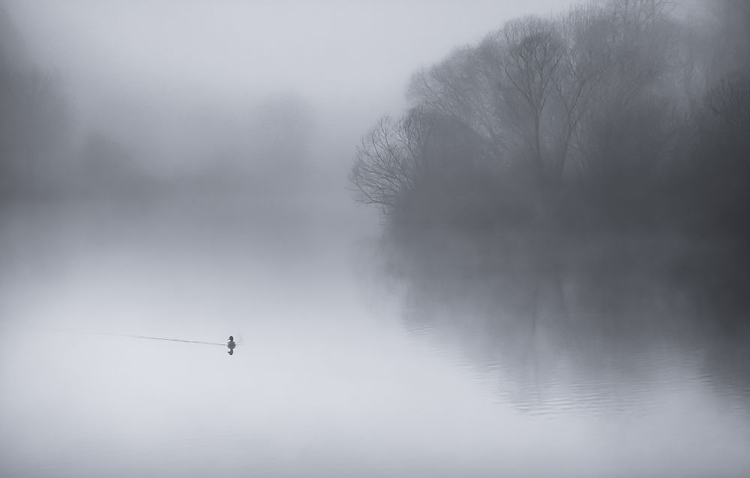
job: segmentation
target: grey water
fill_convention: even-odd
[[[94,203],[8,206],[2,211],[0,245],[0,475],[9,477],[208,476],[548,476],[552,477],[709,476],[741,477],[750,474],[750,387],[747,348],[730,333],[702,325],[699,315],[715,312],[698,306],[691,291],[652,284],[644,271],[624,266],[607,275],[588,275],[567,264],[535,269],[504,261],[504,274],[482,269],[482,259],[468,271],[434,260],[412,267],[391,253],[375,221],[362,220],[361,209],[318,207],[312,199],[301,209],[292,199],[241,197],[203,197],[138,204]],[[222,343],[232,334],[239,344],[233,356],[216,346],[136,339],[113,334],[142,335]]]

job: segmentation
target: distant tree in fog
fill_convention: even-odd
[[[673,3],[663,0],[612,0],[572,8],[565,14],[548,18],[530,17],[511,21],[476,45],[457,49],[436,66],[416,72],[407,90],[413,108],[400,119],[383,119],[365,138],[357,152],[351,178],[361,202],[379,204],[389,218],[410,218],[411,222],[442,221],[446,225],[460,223],[458,216],[470,217],[465,223],[485,222],[486,227],[544,224],[555,227],[654,227],[668,216],[678,218],[688,206],[708,214],[719,206],[706,199],[700,208],[687,199],[688,183],[696,191],[705,189],[709,177],[743,185],[726,189],[738,191],[750,183],[743,175],[743,165],[713,156],[740,158],[745,146],[734,131],[749,130],[743,110],[748,60],[739,53],[750,44],[744,30],[750,31],[746,3],[727,0],[713,7],[715,22],[710,32],[678,21],[671,15]],[[717,59],[708,53],[726,45],[721,78],[714,81],[708,72]],[[418,132],[440,130],[441,142]],[[727,196],[727,203],[741,204],[741,195]]]
[[[410,154],[410,139],[402,126],[402,121],[395,121],[387,116],[380,119],[376,125],[365,135],[355,157],[355,162],[350,178],[355,187],[357,198],[360,202],[379,206],[387,213],[398,206],[400,196],[408,194],[413,186],[417,168],[415,157]]]
[[[513,112],[513,120],[520,125],[520,135],[526,150],[523,155],[531,159],[538,177],[545,180],[550,174],[550,168],[555,170],[554,176],[558,176],[563,164],[552,165],[547,153],[546,142],[544,126],[545,115],[548,114],[556,84],[561,83],[559,78],[565,53],[565,46],[551,22],[532,17],[523,20],[510,22],[500,31],[494,41],[501,44],[497,57],[488,57],[487,61],[497,61],[500,70],[496,88],[501,91],[502,107]],[[489,37],[485,42],[492,41]]]
[[[719,0],[706,3],[715,23],[713,34],[709,36],[710,41],[706,60],[708,64],[706,69],[709,76],[709,84],[715,84],[726,76],[740,74],[744,76],[750,76],[750,3],[746,0]]]
[[[438,111],[422,108],[414,108],[397,121],[387,117],[381,118],[374,128],[364,137],[357,151],[354,166],[350,176],[359,202],[378,205],[385,214],[393,218],[408,211],[407,217],[419,216],[422,222],[446,221],[450,222],[477,212],[486,198],[482,196],[484,175],[493,169],[491,146],[487,140],[455,118]]]
[[[500,115],[502,111],[497,107],[493,77],[482,70],[484,65],[474,48],[463,48],[455,51],[442,62],[427,70],[418,71],[411,80],[408,91],[408,96],[415,105],[455,118],[465,124],[479,135],[492,147],[494,156],[499,159],[507,140]]]
[[[691,225],[718,232],[729,230],[740,232],[750,239],[750,228],[747,218],[750,213],[750,132],[750,77],[737,76],[722,81],[708,92],[692,120],[691,131],[695,132],[692,139],[687,183],[692,193],[685,202],[694,212]]]
[[[65,174],[62,162],[68,152],[70,133],[70,112],[64,97],[60,77],[41,70],[33,65],[26,56],[21,38],[4,9],[0,8],[0,195],[15,196],[40,191],[54,183],[60,176]]]
[[[108,197],[136,197],[145,193],[151,193],[155,191],[156,181],[145,172],[142,166],[138,164],[130,151],[120,143],[104,134],[97,132],[92,132],[86,136],[82,142],[79,152],[79,163],[74,166],[78,178],[73,184],[78,194]]]
[[[249,164],[256,166],[260,174],[269,176],[276,180],[299,178],[305,166],[313,123],[313,112],[306,100],[293,94],[285,94],[271,97],[257,106],[252,124],[246,126],[247,138],[254,143],[248,145]]]
[[[610,109],[624,110],[655,73],[649,65],[659,64],[655,57],[639,65],[651,47],[663,42],[664,38],[654,38],[658,23],[667,20],[660,14],[662,2],[644,0],[636,2],[621,2],[606,6],[585,6],[572,9],[569,14],[553,19],[530,17],[510,22],[498,31],[487,36],[477,47],[458,50],[435,67],[417,73],[410,84],[409,95],[415,103],[455,116],[492,143],[498,165],[523,164],[540,179],[559,181],[573,155],[579,168],[593,167],[591,154],[585,155],[585,126],[598,123],[600,119],[592,109],[593,105],[608,101]],[[657,49],[664,55],[666,45]]]
[[[297,188],[303,184],[308,173],[310,146],[314,124],[314,113],[306,100],[294,94],[279,94],[265,98],[257,104],[246,105],[231,118],[222,113],[205,121],[215,133],[211,136],[201,138],[201,144],[216,148],[209,153],[209,159],[193,178],[197,188],[204,190],[223,190],[279,192]]]

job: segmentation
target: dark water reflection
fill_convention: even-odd
[[[676,396],[699,389],[709,390],[719,405],[750,425],[750,343],[746,274],[733,249],[725,244],[703,246],[673,237],[600,237],[586,242],[557,237],[509,235],[467,239],[439,230],[398,240],[387,238],[380,247],[384,275],[400,283],[405,290],[403,320],[406,328],[414,334],[429,336],[470,361],[484,380],[492,384],[503,401],[531,415],[599,415],[652,413],[665,402],[665,395]]]

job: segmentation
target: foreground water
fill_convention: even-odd
[[[0,307],[0,476],[112,476],[576,476],[747,476],[750,472],[750,388],[747,381],[748,357],[744,344],[692,320],[658,320],[671,315],[698,315],[691,300],[651,287],[639,291],[637,274],[619,285],[622,294],[614,299],[575,274],[533,276],[518,270],[506,277],[446,279],[445,271],[427,268],[427,273],[395,277],[384,272],[376,226],[357,222],[350,210],[314,204],[303,210],[276,200],[194,199],[147,205],[18,205],[2,212]],[[223,343],[231,333],[240,342],[234,357],[218,346],[144,340],[106,334],[134,334]]]

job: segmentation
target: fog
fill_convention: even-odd
[[[741,477],[750,474],[750,329],[748,319],[748,164],[750,11],[742,1],[606,0],[580,3],[554,0],[357,2],[0,0],[0,475],[12,477],[79,476],[308,476]]]
[[[474,41],[497,23],[519,14],[541,10],[556,2],[538,0],[531,2],[471,2],[467,7],[451,2],[433,2],[428,9],[423,2],[314,2],[225,2],[220,5],[208,5],[203,2],[117,2],[71,1],[63,5],[58,2],[8,2],[6,9],[22,32],[27,54],[46,69],[60,73],[82,129],[93,128],[122,139],[141,153],[159,155],[160,163],[183,162],[195,146],[205,156],[208,148],[222,145],[193,136],[217,121],[244,123],[241,118],[269,96],[294,95],[309,105],[319,123],[319,135],[327,141],[340,163],[348,162],[351,149],[371,121],[385,110],[402,108],[404,87],[415,67],[435,61],[456,45]],[[457,15],[464,17],[461,22],[454,21]]]

